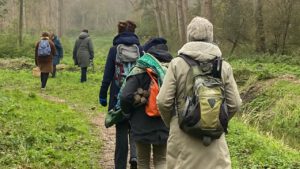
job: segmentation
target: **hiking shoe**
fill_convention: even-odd
[[[131,158],[129,164],[130,162],[130,169],[137,169],[137,159],[135,158]]]

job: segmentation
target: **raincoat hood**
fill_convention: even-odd
[[[195,60],[200,61],[206,61],[214,59],[216,57],[221,57],[222,54],[218,46],[212,43],[198,41],[196,42],[189,42],[184,45],[183,46],[178,52],[179,56],[181,54],[190,56],[192,58]]]
[[[84,39],[88,37],[89,37],[88,33],[84,32],[81,32],[79,36],[79,39]]]

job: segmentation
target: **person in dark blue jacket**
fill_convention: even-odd
[[[114,81],[114,77],[116,72],[115,69],[115,63],[117,51],[117,46],[121,44],[128,45],[137,45],[139,48],[141,57],[143,55],[142,48],[140,45],[139,39],[135,33],[134,34],[136,26],[132,21],[128,21],[124,22],[119,22],[118,27],[118,34],[113,40],[113,45],[110,49],[106,62],[105,69],[99,95],[99,101],[102,106],[107,106],[107,98],[108,88],[110,88],[110,93],[108,110],[112,110],[117,103],[117,99],[120,88],[116,84]],[[114,161],[115,165],[115,169],[126,169],[128,152],[128,137],[130,126],[129,121],[126,119],[116,124],[116,136],[115,157]],[[130,158],[129,162],[131,165],[131,169],[137,168],[137,164],[135,144],[131,137],[129,137],[130,147]]]
[[[50,38],[53,42],[55,46],[56,50],[56,52],[53,58],[53,65],[52,78],[56,77],[56,65],[58,65],[59,64],[61,59],[63,58],[63,48],[59,39],[58,36],[53,33],[51,33]]]

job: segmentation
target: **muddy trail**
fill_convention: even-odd
[[[115,139],[115,127],[106,128],[104,125],[105,113],[99,113],[96,118],[93,119],[92,122],[96,127],[100,129],[100,134],[99,132],[102,142],[101,154],[100,163],[100,167],[103,169],[113,169],[114,167],[114,157]]]

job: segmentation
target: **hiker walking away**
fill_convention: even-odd
[[[120,81],[124,72],[124,70],[121,71],[121,66],[124,67],[122,63],[117,60],[117,54],[121,53],[121,49],[126,49],[122,47],[131,46],[136,46],[138,51],[138,55],[142,56],[142,48],[140,45],[139,39],[135,33],[136,24],[131,21],[124,22],[118,22],[118,35],[115,36],[113,40],[113,46],[111,47],[107,57],[102,83],[100,90],[99,97],[99,101],[102,106],[107,106],[107,96],[108,88],[110,88],[110,97],[108,109],[109,110],[113,109],[116,105],[119,99],[117,99],[121,85],[122,85]],[[116,124],[116,140],[114,161],[115,165],[115,169],[126,169],[127,164],[128,150],[128,136],[130,125],[128,120],[124,119]],[[137,164],[136,153],[134,142],[129,135],[130,153],[130,157],[129,162],[131,165],[131,169],[136,168]]]
[[[227,169],[231,169],[231,163],[230,156],[224,133],[227,129],[227,125],[229,120],[239,109],[241,105],[241,100],[230,64],[222,60],[220,48],[213,43],[213,26],[207,19],[199,17],[195,17],[190,23],[187,28],[187,41],[178,52],[179,56],[172,60],[169,65],[164,81],[157,98],[158,106],[163,120],[170,130],[167,148],[167,169],[214,169],[218,168]]]
[[[57,66],[60,62],[60,61],[63,57],[63,48],[61,44],[60,40],[57,35],[52,32],[50,35],[50,38],[53,42],[55,46],[56,50],[56,52],[53,58],[53,65],[52,78],[55,78],[56,76],[56,64]]]
[[[41,90],[44,91],[46,87],[47,82],[49,75],[50,72],[52,72],[53,66],[52,64],[53,58],[56,52],[55,47],[53,43],[49,38],[49,33],[47,32],[42,32],[41,37],[41,38],[37,43],[35,47],[35,65],[39,67],[41,74],[40,73],[41,85]]]
[[[87,29],[83,29],[75,43],[73,50],[73,56],[74,64],[79,66],[80,68],[81,66],[81,77],[80,82],[82,82],[82,83],[87,81],[87,69],[91,64],[93,61],[94,57],[94,53],[93,44],[91,39],[89,36],[88,31]]]
[[[155,38],[150,40],[143,46],[146,53],[139,59],[127,78],[124,87],[122,87],[121,102],[121,107],[124,112],[130,119],[132,136],[135,141],[136,147],[137,149],[138,169],[150,169],[150,162],[151,154],[153,154],[153,163],[155,169],[166,169],[166,152],[168,135],[169,131],[162,120],[156,104],[156,97],[157,95],[167,69],[167,65],[172,59],[172,55],[168,52],[167,41],[162,38]]]

